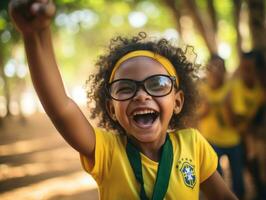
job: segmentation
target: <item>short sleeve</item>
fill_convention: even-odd
[[[198,148],[199,155],[200,173],[200,183],[201,183],[207,179],[209,177],[216,171],[218,163],[218,158],[216,153],[209,143],[207,141],[200,133],[199,131],[195,130],[196,134],[196,141]]]
[[[95,161],[94,166],[91,166],[91,164],[88,158],[84,155],[80,154],[80,158],[83,169],[87,172],[92,175],[92,176],[100,186],[101,183],[103,178],[104,177],[108,174],[112,159],[112,154],[114,146],[115,139],[115,135],[111,133],[107,132],[105,132],[99,129],[95,129],[95,136],[96,140],[95,149]]]

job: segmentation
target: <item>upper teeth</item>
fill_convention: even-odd
[[[150,110],[146,109],[148,110],[135,111],[133,114],[134,116],[137,115],[148,114],[155,113],[155,111],[151,110]]]

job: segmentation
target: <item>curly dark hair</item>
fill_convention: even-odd
[[[174,66],[178,75],[180,85],[178,86],[184,93],[184,104],[182,110],[179,114],[173,114],[172,118],[169,125],[169,129],[175,129],[175,130],[187,127],[189,122],[192,120],[193,116],[192,114],[195,110],[198,95],[195,82],[196,83],[199,66],[188,61],[182,49],[176,47],[164,38],[157,40],[152,40],[148,38],[146,33],[140,32],[137,36],[129,37],[125,37],[119,36],[111,39],[106,55],[100,55],[96,64],[99,73],[90,76],[86,82],[87,90],[88,106],[91,102],[95,102],[95,106],[91,109],[90,118],[94,119],[97,118],[99,128],[100,127],[109,130],[115,130],[121,133],[125,133],[122,127],[110,117],[106,108],[106,103],[110,98],[106,89],[106,83],[107,85],[114,66],[119,59],[129,52],[137,50],[148,50],[166,57]]]

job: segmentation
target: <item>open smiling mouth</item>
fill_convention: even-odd
[[[136,123],[138,125],[142,127],[144,127],[151,126],[158,117],[159,116],[159,112],[157,112],[153,110],[146,110],[142,111],[137,111],[133,113],[133,119]]]

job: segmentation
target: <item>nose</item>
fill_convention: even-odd
[[[133,98],[134,101],[143,101],[150,100],[152,97],[142,88],[144,87],[140,87],[137,91],[134,97]]]

